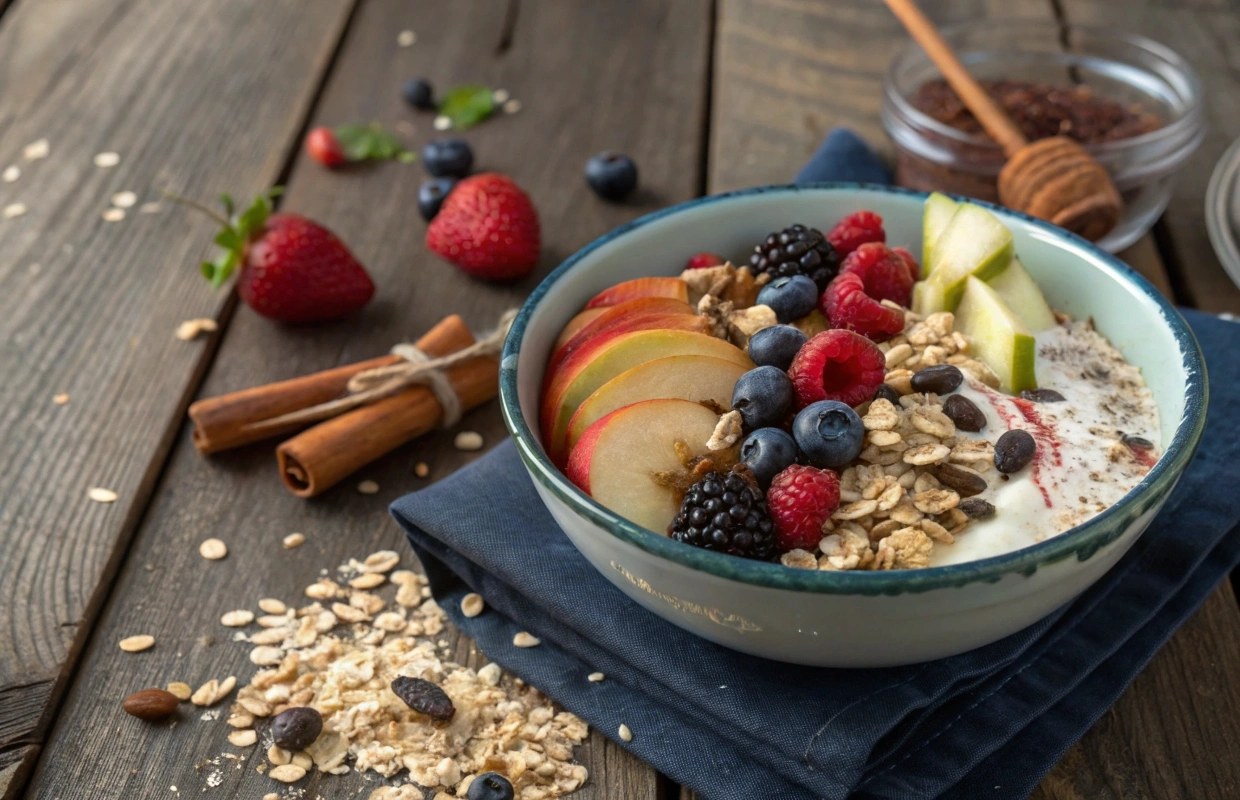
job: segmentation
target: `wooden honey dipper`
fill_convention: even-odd
[[[1117,224],[1122,210],[1122,200],[1109,175],[1076,141],[1064,136],[1049,137],[1030,143],[1016,125],[970,74],[934,26],[911,0],[885,0],[888,6],[924,50],[952,88],[991,136],[1002,148],[1007,159],[998,179],[999,200],[1006,206],[1049,221],[1093,241],[1100,239]]]

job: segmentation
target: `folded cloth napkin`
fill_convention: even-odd
[[[1157,519],[1118,564],[1084,595],[1037,624],[984,648],[940,661],[899,668],[846,670],[799,667],[743,655],[699,639],[637,606],[595,571],[569,542],[540,502],[511,441],[435,486],[399,499],[391,508],[425,567],[435,596],[449,616],[494,660],[531,683],[613,739],[622,723],[634,733],[623,747],[711,800],[769,798],[1025,798],[1059,758],[1108,708],[1157,650],[1240,561],[1240,494],[1216,488],[1240,483],[1240,401],[1234,388],[1240,373],[1240,325],[1192,311],[1185,313],[1201,344],[1216,387],[1201,448]],[[835,132],[804,173],[819,181],[841,174],[831,166],[838,153],[845,153],[850,174],[882,175],[881,165],[858,138]],[[462,616],[458,602],[470,590],[485,597],[489,610],[475,619]],[[522,650],[511,643],[519,630],[539,636],[542,646]],[[586,680],[596,670],[607,675],[599,684]]]

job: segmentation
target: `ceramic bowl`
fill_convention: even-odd
[[[1078,318],[1092,317],[1100,331],[1143,373],[1160,410],[1164,454],[1139,485],[1109,509],[1084,524],[1034,546],[979,561],[920,570],[881,572],[816,572],[757,562],[694,548],[628,522],[581,492],[554,467],[540,445],[537,421],[539,390],[550,348],[561,328],[593,294],[617,282],[643,276],[677,274],[690,255],[705,249],[739,258],[768,233],[796,221],[825,227],[856,209],[872,209],[884,218],[889,242],[920,252],[923,194],[896,188],[850,184],[821,184],[759,188],[698,199],[640,218],[596,240],[563,263],[530,295],[508,335],[501,366],[500,389],[503,415],[538,494],[568,537],[598,571],[636,602],[674,624],[725,647],[782,661],[836,667],[901,665],[952,655],[990,643],[1029,625],[1081,593],[1115,564],[1156,515],[1194,452],[1204,424],[1207,393],[1203,358],[1187,323],[1148,282],[1111,255],[1048,223],[991,206],[1014,233],[1016,250],[1053,306]]]

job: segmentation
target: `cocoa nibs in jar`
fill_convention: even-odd
[[[1096,144],[1129,138],[1148,133],[1163,126],[1162,118],[1136,104],[1126,104],[1097,94],[1087,85],[1063,87],[1017,80],[989,80],[980,83],[1007,113],[1030,141],[1061,135],[1085,144]],[[934,79],[923,84],[910,100],[916,109],[942,123],[966,133],[989,138],[978,121],[943,79]]]

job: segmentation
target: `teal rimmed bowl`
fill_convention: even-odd
[[[506,341],[501,364],[500,393],[504,419],[544,504],[578,549],[607,578],[639,604],[675,624],[726,647],[783,661],[824,666],[880,666],[912,663],[947,656],[987,644],[1031,624],[1079,594],[1111,568],[1155,516],[1194,453],[1204,425],[1207,396],[1205,366],[1196,340],[1182,317],[1146,280],[1108,253],[1046,222],[991,206],[1012,230],[1020,259],[1038,281],[1053,306],[1078,318],[1092,317],[1100,331],[1144,374],[1160,410],[1163,455],[1142,482],[1115,505],[1086,523],[1036,545],[976,562],[911,571],[873,572],[816,572],[750,561],[687,546],[635,525],[591,500],[555,468],[541,447],[538,431],[539,390],[551,346],[563,325],[597,292],[620,281],[651,275],[675,275],[692,254],[704,250],[740,257],[769,232],[796,222],[822,227],[862,207],[882,215],[890,243],[920,252],[923,193],[854,183],[764,187],[697,199],[643,217],[602,236],[569,258],[540,284],[523,306]]]

